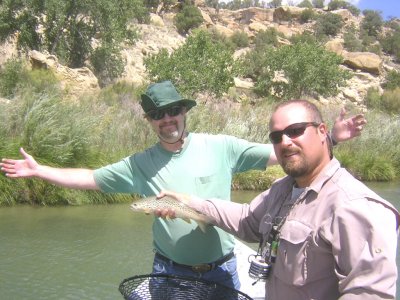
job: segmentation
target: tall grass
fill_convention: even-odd
[[[336,147],[335,154],[344,166],[350,170],[355,176],[365,181],[390,181],[400,178],[400,115],[389,115],[385,113],[377,111],[370,111],[365,114],[368,121],[368,123],[360,137],[345,143],[343,143]]]
[[[156,142],[157,138],[144,118],[139,102],[139,95],[142,88],[138,89],[126,84],[120,84],[104,89],[97,95],[84,96],[76,102],[66,101],[62,92],[54,85],[39,92],[37,87],[31,87],[27,84],[8,104],[0,102],[0,157],[19,157],[18,148],[22,146],[41,163],[57,167],[81,167],[96,168],[119,160],[124,157],[148,147]],[[362,180],[392,180],[400,176],[400,125],[399,116],[390,116],[381,112],[371,111],[366,114],[368,124],[360,137],[335,147],[334,154],[354,174]],[[268,143],[268,124],[273,106],[266,101],[242,104],[216,99],[210,99],[206,102],[199,101],[197,106],[188,113],[187,126],[190,131],[232,135],[255,142]],[[104,203],[131,201],[131,195],[107,195],[96,192],[79,191],[61,188],[37,179],[11,180],[0,174],[0,205],[12,205],[18,203],[26,203],[42,205]],[[267,189],[273,180],[284,175],[280,167],[275,167],[263,172],[252,171],[234,176],[233,189]],[[330,126],[339,113],[340,107],[324,105],[321,109]],[[355,108],[350,108],[352,114],[356,112]]]

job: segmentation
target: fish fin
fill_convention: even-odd
[[[201,221],[197,221],[197,223],[203,233],[205,233],[207,230],[208,224]]]
[[[183,218],[181,219],[190,224],[191,224],[191,220],[188,218]]]

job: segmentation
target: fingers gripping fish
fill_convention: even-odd
[[[206,231],[207,224],[210,223],[210,219],[205,215],[191,208],[187,205],[180,201],[168,196],[158,199],[155,197],[149,197],[138,200],[133,202],[130,206],[130,210],[137,212],[143,212],[147,214],[153,213],[158,209],[162,210],[167,209],[175,211],[175,216],[182,219],[187,222],[191,224],[191,219],[196,221],[202,232]]]

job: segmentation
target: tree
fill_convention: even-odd
[[[304,0],[298,4],[298,7],[305,8],[311,8],[309,9],[313,8],[313,7],[312,3],[308,0]]]
[[[335,95],[338,91],[338,86],[345,85],[345,80],[349,78],[349,73],[339,67],[343,59],[334,53],[326,50],[320,45],[313,43],[304,43],[300,42],[293,45],[287,45],[275,49],[271,47],[267,50],[250,52],[242,61],[243,71],[242,75],[247,77],[250,76],[256,81],[255,90],[259,95],[266,96],[272,95],[278,98],[288,99],[317,94],[324,96]]]
[[[378,37],[378,35],[381,31],[382,30],[383,22],[380,12],[372,10],[364,10],[363,13],[364,17],[361,23],[361,27],[363,31],[365,31],[368,36],[377,37]]]
[[[273,8],[277,8],[281,6],[282,6],[282,0],[271,0],[268,5],[269,5],[269,7]]]
[[[200,11],[196,6],[187,1],[184,2],[182,10],[178,13],[177,13],[174,19],[174,22],[176,26],[179,33],[184,34],[188,33],[190,29],[196,28],[201,25],[204,20]]]
[[[348,4],[347,1],[337,0],[331,0],[328,5],[328,9],[331,11],[333,10],[342,9],[340,8],[346,9]]]
[[[312,3],[313,4],[315,8],[324,8],[324,0],[313,0]]]
[[[184,45],[177,49],[173,53],[169,54],[166,49],[162,49],[158,54],[153,55],[148,58],[144,62],[150,77],[151,81],[173,80],[182,92],[187,93],[208,92],[220,96],[223,92],[227,92],[228,88],[233,86],[233,77],[235,76],[236,68],[233,56],[233,50],[226,47],[223,43],[213,40],[210,33],[203,30],[196,30],[193,34],[188,37]]]
[[[342,17],[339,15],[331,13],[327,13],[319,17],[315,25],[315,31],[318,36],[322,35],[333,36],[337,35],[342,28],[344,23]]]
[[[387,53],[394,56],[397,61],[400,62],[400,30],[397,30],[390,33],[387,33],[385,37],[381,39],[380,43],[381,43],[383,50]]]
[[[104,47],[110,50],[105,56],[101,70],[93,69],[96,75],[100,72],[104,76],[114,78],[122,72],[113,67],[115,60],[121,62],[122,58],[120,54],[121,43],[126,41],[133,42],[137,37],[136,29],[128,26],[132,20],[147,21],[148,13],[141,0],[120,0],[116,6],[112,1],[104,0],[49,0],[45,1],[29,0],[7,0],[0,2],[0,40],[4,41],[11,35],[18,33],[18,48],[25,50],[32,50],[45,51],[57,56],[61,63],[73,68],[84,66],[86,61],[90,60],[97,47]],[[105,70],[111,71],[107,75]]]

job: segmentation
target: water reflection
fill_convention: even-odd
[[[0,209],[0,290],[2,299],[122,299],[118,291],[118,285],[123,279],[131,276],[150,272],[153,255],[152,248],[151,225],[153,217],[131,212],[127,205],[72,207],[13,207]],[[400,185],[396,183],[369,184],[376,192],[392,202],[400,210]],[[247,202],[256,196],[259,192],[233,192],[233,200],[239,202]],[[400,255],[398,250],[398,260]]]

